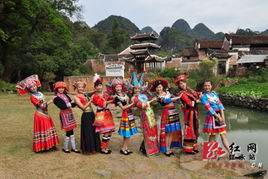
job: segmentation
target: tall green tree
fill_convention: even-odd
[[[67,1],[35,0],[3,0],[0,5],[0,48],[1,72],[2,70],[1,79],[8,81],[15,81],[33,73],[37,73],[42,80],[50,76],[60,80],[64,75],[73,75],[76,71],[86,59],[99,53],[98,49],[92,41],[93,37],[90,28],[78,33],[73,29],[73,24],[67,16],[70,16],[79,11],[72,3],[68,4],[67,2],[77,2],[74,0]],[[61,3],[65,3],[65,5],[59,5]]]
[[[130,38],[127,32],[119,28],[118,23],[116,22],[113,23],[112,32],[108,35],[107,40],[107,49],[106,53],[118,53],[127,47],[130,43]]]

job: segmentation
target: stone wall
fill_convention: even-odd
[[[166,62],[165,67],[168,68],[175,68],[177,70],[181,68],[182,59],[180,58],[172,58],[171,61]]]
[[[268,112],[268,98],[259,98],[249,97],[245,97],[234,95],[235,96],[229,95],[220,95],[220,98],[224,105],[229,105],[241,107],[258,110],[263,111],[264,111]]]

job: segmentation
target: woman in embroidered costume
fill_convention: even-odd
[[[119,132],[118,130],[119,135],[123,137],[123,145],[120,151],[121,154],[126,155],[127,155],[134,153],[128,149],[128,143],[130,139],[130,137],[134,135],[138,132],[137,128],[132,111],[130,108],[134,103],[129,104],[129,100],[130,100],[127,94],[122,92],[122,91],[126,92],[127,90],[126,85],[123,80],[121,80],[117,78],[115,78],[108,84],[107,85],[107,91],[111,93],[111,92],[115,92],[115,97],[114,102],[115,100],[115,105],[120,107],[123,111],[122,113],[122,117],[120,123]]]
[[[133,95],[132,100],[135,104],[141,111],[141,126],[143,130],[143,133],[144,139],[140,147],[140,151],[148,156],[155,154],[159,152],[158,139],[158,131],[156,122],[156,118],[152,109],[150,106],[151,103],[157,100],[156,98],[151,100],[144,94],[141,94],[141,91],[144,91],[147,87],[148,86],[143,86],[144,73],[142,73],[140,80],[141,81],[138,81],[136,72],[134,70],[132,74],[132,79],[133,85],[129,86],[131,87],[133,91]]]
[[[170,150],[170,148],[177,147],[181,148],[182,146],[182,138],[180,121],[179,114],[173,103],[173,101],[179,100],[181,96],[177,97],[171,94],[167,91],[168,85],[168,81],[164,79],[157,79],[150,83],[150,91],[152,92],[156,92],[158,100],[158,101],[164,108],[162,113],[160,131],[160,151],[164,153],[168,157],[175,154]]]
[[[55,97],[53,101],[53,102],[60,110],[60,115],[61,129],[65,130],[66,131],[66,135],[64,141],[64,145],[62,151],[66,153],[70,153],[69,148],[69,141],[71,141],[72,148],[71,151],[76,153],[80,153],[81,152],[76,149],[75,137],[74,135],[73,128],[74,130],[77,126],[74,116],[74,115],[71,108],[76,106],[76,105],[67,94],[67,87],[66,83],[60,81],[56,83],[55,82],[54,87]]]
[[[77,105],[83,112],[81,119],[81,126],[80,143],[80,147],[83,154],[94,154],[98,152],[100,152],[100,141],[99,134],[95,132],[96,128],[93,124],[95,120],[95,115],[92,108],[91,103],[92,101],[89,95],[89,94],[84,93],[84,90],[86,86],[86,84],[80,81],[79,81],[74,84],[74,86],[77,91],[77,93],[74,98]]]
[[[204,82],[204,87],[203,85],[204,90],[203,97],[202,95],[201,101],[207,111],[208,111],[205,120],[203,131],[204,133],[209,135],[209,142],[215,142],[215,135],[220,135],[221,137],[222,142],[227,151],[230,152],[229,149],[229,143],[226,134],[226,127],[224,111],[224,107],[221,102],[218,95],[215,92],[211,91],[212,87],[212,82],[208,80]]]
[[[184,120],[185,124],[184,129],[183,146],[183,150],[188,154],[194,154],[198,152],[197,147],[197,142],[199,135],[198,128],[199,130],[199,120],[198,105],[196,105],[200,102],[200,98],[202,95],[202,93],[197,92],[187,87],[186,83],[186,79],[187,79],[186,75],[179,75],[175,77],[174,82],[177,86],[179,86],[180,91],[178,94],[179,97],[181,94],[181,101],[182,105],[181,107],[184,114]]]
[[[37,87],[40,87],[41,85],[37,75],[32,75],[17,84],[16,88],[21,95],[26,95],[29,91],[31,94],[30,99],[32,103],[36,108],[37,109],[34,115],[34,129],[33,150],[36,152],[41,152],[51,150],[57,150],[56,146],[59,142],[59,141],[54,124],[51,118],[47,113],[48,109],[48,105],[52,103],[53,101],[51,100],[48,102],[45,101],[45,97],[42,93],[37,91]]]
[[[95,127],[96,125],[96,132],[102,134],[103,134],[101,145],[101,153],[106,154],[110,154],[112,151],[108,148],[108,144],[115,129],[116,128],[113,119],[112,114],[107,106],[115,101],[114,100],[109,94],[108,94],[102,91],[102,86],[103,88],[102,82],[99,76],[100,75],[95,74],[94,78],[94,82],[95,92],[92,96],[92,100],[93,104],[97,106],[96,118],[94,124]]]

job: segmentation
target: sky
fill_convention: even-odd
[[[167,26],[171,27],[175,21],[182,18],[188,22],[192,29],[197,23],[203,23],[216,33],[217,32],[222,32],[227,33],[234,32],[239,28],[249,28],[254,31],[263,31],[268,29],[268,0],[79,0],[79,4],[83,6],[82,16],[84,21],[92,28],[95,24],[111,15],[118,15],[127,18],[141,29],[146,26],[150,26],[159,33],[163,28]]]

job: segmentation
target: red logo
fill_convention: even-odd
[[[219,148],[219,143],[217,142],[204,142],[203,147],[202,159],[205,160],[217,160],[218,158],[223,156],[227,154],[226,153],[220,146]]]

